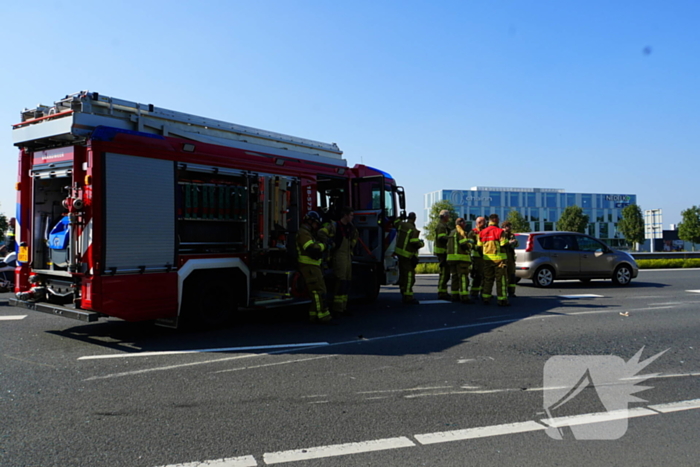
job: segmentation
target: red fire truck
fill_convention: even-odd
[[[392,223],[405,214],[403,189],[385,172],[360,164],[350,168],[337,145],[318,142],[104,96],[94,92],[79,92],[48,105],[22,111],[21,122],[13,126],[13,142],[19,149],[17,225],[18,261],[14,305],[90,322],[106,316],[132,321],[155,320],[162,325],[176,327],[185,322],[221,323],[237,310],[286,305],[306,301],[303,282],[295,269],[296,249],[294,239],[303,216],[313,209],[330,218],[342,206],[353,206],[360,238],[353,257],[354,280],[351,296],[375,299],[381,284],[396,284],[399,272],[393,255],[396,233]]]

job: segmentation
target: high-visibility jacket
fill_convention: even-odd
[[[435,237],[434,252],[436,255],[441,254],[447,254],[447,243],[450,232],[446,222],[440,221],[437,225],[435,229]]]
[[[485,260],[496,261],[501,261],[507,258],[505,251],[503,247],[508,243],[503,233],[503,229],[499,228],[496,224],[490,223],[488,227],[487,227],[479,233],[479,243],[481,244],[483,256]]]
[[[470,235],[474,241],[474,247],[471,251],[471,256],[474,258],[482,258],[482,250],[481,245],[479,241],[479,235],[482,230],[480,230],[477,228],[473,228],[470,233]]]
[[[468,237],[464,231],[460,232],[458,229],[454,229],[449,233],[446,251],[447,251],[447,261],[460,261],[471,262],[470,252],[473,241]]]
[[[341,222],[331,221],[323,225],[318,234],[319,239],[326,244],[331,244],[330,257],[334,269],[338,268],[351,267],[352,261],[352,253],[359,237],[359,233],[356,227],[352,223],[344,224]]]
[[[519,243],[516,236],[512,233],[508,236],[506,236],[507,243],[504,249],[509,262],[515,262],[516,254],[514,249],[518,247]],[[511,239],[515,239],[515,243],[510,243]]]
[[[300,264],[304,264],[320,266],[323,252],[325,249],[325,245],[317,240],[308,225],[302,224],[297,234],[296,239],[298,254],[298,261]]]
[[[406,220],[406,221],[400,223],[397,228],[397,240],[395,252],[398,255],[405,258],[411,258],[417,255],[418,250],[424,246],[424,242],[419,238],[420,232],[416,229],[415,224],[411,221]]]

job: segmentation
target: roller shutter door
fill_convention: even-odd
[[[175,252],[175,218],[174,187],[175,167],[174,162],[119,154],[107,153],[105,157],[106,202],[105,229],[106,233],[105,264],[105,272],[132,273],[142,270],[156,272],[174,264]]]

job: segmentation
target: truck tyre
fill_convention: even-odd
[[[187,279],[184,294],[182,315],[187,328],[203,328],[208,329],[227,325],[237,310],[237,299],[234,283],[226,279],[227,275],[215,272],[200,273],[195,271],[192,277]]]

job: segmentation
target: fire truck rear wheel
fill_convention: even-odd
[[[211,328],[221,326],[228,323],[237,310],[237,296],[231,282],[224,275],[208,274],[201,274],[188,283],[185,291],[186,295],[185,302],[184,317],[189,326]]]

